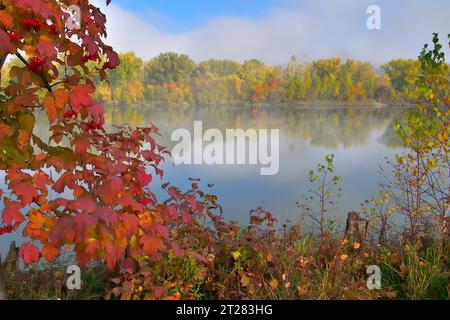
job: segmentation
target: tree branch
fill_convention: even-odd
[[[51,94],[52,92],[52,88],[49,84],[47,80],[43,75],[44,74],[40,74],[41,79],[43,80],[44,86]],[[21,54],[17,52],[16,55],[23,64],[28,65],[28,63],[24,57]]]

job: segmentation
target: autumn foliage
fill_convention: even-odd
[[[104,42],[106,17],[87,0],[4,0],[0,6],[0,51],[3,63],[8,56],[16,56],[23,64],[10,68],[10,82],[1,88],[0,131],[0,169],[6,171],[7,190],[0,190],[4,207],[1,213],[0,234],[21,230],[27,241],[21,245],[19,253],[26,265],[37,262],[42,258],[50,262],[60,255],[62,248],[74,249],[80,266],[88,266],[92,261],[104,260],[110,270],[119,265],[132,265],[137,258],[145,256],[151,259],[158,256],[161,251],[176,248],[169,231],[172,226],[190,222],[189,214],[202,209],[193,196],[185,196],[182,205],[174,187],[164,186],[178,202],[168,205],[160,204],[149,187],[153,174],[162,176],[163,172],[158,167],[167,151],[153,140],[158,130],[152,126],[145,128],[132,128],[126,125],[116,127],[111,133],[104,130],[103,107],[92,99],[95,88],[93,82],[94,76],[106,81],[106,70],[115,68],[119,63],[118,55]],[[44,142],[35,132],[35,114],[41,110],[47,113],[49,125],[49,140]],[[81,8],[81,27],[69,29],[66,23],[70,16],[65,11],[72,4]],[[96,62],[93,68],[87,65],[92,61]]]
[[[0,67],[10,57],[16,57],[21,64],[10,67],[7,82],[3,81],[0,90],[0,168],[5,174],[5,187],[0,190],[0,198],[3,203],[0,222],[0,235],[21,231],[25,241],[18,251],[26,266],[42,259],[52,263],[65,250],[75,252],[78,265],[88,267],[94,262],[105,262],[108,269],[114,271],[112,288],[102,294],[126,299],[233,298],[391,298],[399,292],[407,298],[441,297],[448,292],[448,243],[441,243],[434,252],[431,247],[398,246],[395,251],[385,246],[372,246],[368,243],[342,241],[322,224],[320,237],[303,236],[299,225],[283,225],[280,233],[273,215],[261,208],[250,212],[250,224],[244,227],[232,222],[225,222],[215,196],[201,191],[198,179],[191,179],[191,190],[183,191],[166,182],[162,187],[169,197],[164,201],[159,200],[149,186],[155,175],[164,176],[159,164],[170,154],[154,140],[158,132],[157,127],[133,128],[128,125],[117,126],[111,131],[105,130],[104,109],[94,98],[96,80],[108,83],[107,74],[119,65],[119,56],[106,44],[105,15],[87,0],[2,0],[0,4]],[[252,84],[252,102],[265,101],[280,85],[269,71],[262,79],[251,70],[264,67],[253,60],[247,63],[247,81]],[[366,265],[380,264],[393,284],[381,293],[365,290]],[[443,119],[431,130],[438,138],[425,141],[443,149],[441,162],[448,165],[448,109],[444,115],[436,108],[438,118]],[[177,73],[162,87],[176,101],[190,98],[188,87],[180,85],[182,74]],[[69,28],[67,9],[72,5],[79,6],[81,13],[80,28]],[[36,132],[36,115],[44,112],[48,119],[48,141]],[[439,69],[444,63],[440,55],[424,51],[421,57],[422,64],[430,67],[437,58]],[[243,82],[231,74],[226,80],[239,93]],[[351,94],[357,98],[365,96],[365,88],[356,83]],[[339,93],[333,83],[327,80],[327,95]],[[332,67],[339,62],[320,61],[315,68]],[[438,87],[447,90],[449,82],[437,81]],[[158,75],[158,64],[148,66]],[[159,59],[171,61],[171,55],[162,55]],[[416,291],[416,283],[428,284]],[[429,85],[429,95],[438,92]],[[300,87],[294,80],[291,88]],[[421,126],[415,134],[422,136]],[[448,107],[448,94],[444,101]]]

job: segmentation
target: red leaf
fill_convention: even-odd
[[[41,36],[36,46],[37,49],[40,54],[45,57],[51,59],[55,59],[57,56],[57,52],[56,50],[54,41],[49,38],[46,36]]]
[[[140,240],[140,244],[143,244],[143,249],[145,254],[149,256],[153,256],[163,247],[163,243],[162,239],[156,236],[150,235],[143,235]]]
[[[81,107],[84,106],[89,106],[92,104],[92,100],[90,94],[94,93],[94,88],[90,85],[79,85],[77,86],[72,88],[72,90],[70,94],[70,101],[73,111],[77,112],[78,113],[79,112]]]
[[[34,245],[34,244],[30,242],[23,243],[19,250],[19,256],[23,259],[25,266],[27,266],[31,263],[35,263],[39,261],[40,259],[40,255],[38,247]]]
[[[117,225],[118,220],[118,216],[113,209],[106,207],[100,207],[95,210],[95,217],[103,221],[107,224],[113,226]]]
[[[87,35],[85,35],[82,40],[83,46],[87,47],[87,52],[91,55],[93,55],[97,53],[98,51],[98,47],[97,45],[91,36]]]
[[[94,120],[99,121],[103,119],[104,111],[103,106],[100,104],[96,103],[89,107],[88,106],[88,111],[91,116]]]
[[[6,26],[6,27],[11,28],[13,25],[13,19],[10,15],[6,10],[1,10],[0,13],[0,22]]]
[[[71,142],[74,144],[75,148],[75,152],[79,154],[83,154],[86,153],[90,145],[90,142],[88,136],[84,134],[80,135],[79,135]]]
[[[75,180],[75,176],[70,172],[66,172],[55,182],[52,188],[57,192],[60,193],[64,192],[66,186],[67,187],[70,189],[73,189],[75,185],[74,180]]]
[[[68,206],[69,209],[76,210],[81,210],[86,212],[91,213],[95,211],[97,207],[97,204],[92,200],[84,198],[82,198],[70,202]]]
[[[138,227],[139,223],[139,219],[136,215],[125,213],[122,216],[122,220],[124,225],[127,230],[133,231]]]
[[[11,225],[14,220],[16,224],[20,224],[24,219],[24,217],[20,211],[23,207],[24,206],[20,203],[15,201],[8,201],[6,204],[4,209],[2,213],[2,218],[3,222],[9,225]]]
[[[19,196],[23,204],[23,205],[27,205],[32,202],[34,198],[38,197],[38,192],[34,186],[26,183],[17,183],[13,188],[14,193],[18,196]]]
[[[140,183],[144,186],[148,185],[151,181],[152,180],[152,176],[151,175],[146,173],[145,169],[141,167],[140,166],[137,170],[137,178]]]
[[[33,184],[41,191],[47,193],[47,185],[51,184],[51,181],[48,175],[43,172],[39,172],[33,176]]]
[[[112,177],[107,181],[103,181],[102,185],[99,186],[98,190],[98,194],[107,205],[108,203],[108,205],[113,203],[114,199],[116,199],[118,194],[122,189],[122,180],[118,177]]]
[[[0,56],[4,57],[5,56],[11,52],[11,43],[7,33],[2,29],[0,29]]]
[[[34,13],[40,15],[45,19],[49,17],[52,12],[49,6],[50,6],[50,2],[43,1],[39,0],[15,0],[15,5],[20,8],[26,9],[30,9],[31,8]]]

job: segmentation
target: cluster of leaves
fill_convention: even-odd
[[[105,260],[109,269],[143,257],[155,258],[168,247],[176,247],[169,235],[169,228],[189,221],[187,216],[201,208],[193,201],[186,201],[180,206],[160,204],[149,187],[153,174],[163,175],[158,166],[168,152],[153,140],[157,130],[154,126],[134,129],[127,125],[117,127],[111,132],[106,132],[103,127],[104,122],[103,107],[93,100],[94,78],[105,80],[107,70],[116,68],[120,58],[103,40],[106,35],[104,14],[87,0],[3,0],[0,9],[0,56],[3,62],[9,56],[14,56],[21,61],[9,70],[9,82],[0,90],[0,169],[6,171],[6,189],[0,191],[4,206],[1,215],[1,233],[21,230],[26,240],[18,251],[26,265],[37,262],[43,257],[50,262],[60,255],[61,247],[73,248],[80,266],[88,266],[92,261]],[[49,141],[44,141],[35,134],[35,116],[41,109],[48,115]],[[68,28],[69,14],[65,12],[72,4],[80,7],[81,19],[79,28]],[[175,192],[173,187],[166,187],[169,193]]]

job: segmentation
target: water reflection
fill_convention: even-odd
[[[337,107],[333,108],[321,107],[313,107],[293,109],[260,109],[216,108],[169,109],[139,108],[135,107],[109,107],[105,122],[109,126],[120,123],[129,123],[135,126],[143,126],[153,122],[158,125],[163,137],[161,141],[166,145],[170,145],[170,135],[173,129],[181,127],[186,128],[191,127],[194,120],[202,120],[206,127],[213,127],[223,130],[227,128],[277,128],[284,132],[290,142],[297,146],[299,140],[308,140],[310,145],[318,147],[336,148],[340,145],[347,147],[366,145],[373,130],[387,128],[394,118],[404,112],[405,108]],[[399,146],[399,142],[396,138],[394,133],[385,138],[385,144],[394,147]]]
[[[228,128],[280,129],[280,165],[279,174],[272,176],[260,176],[259,166],[251,165],[185,165],[175,166],[169,161],[162,165],[165,172],[164,180],[185,188],[189,186],[188,177],[201,178],[205,185],[209,183],[215,184],[214,191],[223,207],[226,218],[247,223],[249,211],[258,206],[263,206],[277,215],[281,221],[288,219],[295,220],[298,214],[295,202],[309,189],[307,173],[329,153],[335,153],[336,174],[343,176],[343,195],[333,216],[343,218],[349,210],[358,210],[360,203],[376,194],[382,178],[378,173],[379,165],[385,164],[385,157],[392,158],[395,153],[399,151],[400,143],[393,130],[392,124],[394,119],[401,116],[407,110],[400,108],[341,107],[331,108],[266,109],[218,108],[169,109],[107,107],[106,126],[110,127],[115,124],[129,123],[134,126],[144,126],[154,122],[160,130],[161,136],[158,140],[162,145],[171,146],[170,137],[173,130],[177,128],[185,128],[192,130],[194,120],[202,120],[204,129],[217,128],[223,132]],[[43,126],[36,129],[39,136],[48,140],[47,128]],[[154,180],[155,190],[160,190],[155,186],[162,184],[161,180]],[[5,242],[14,235],[2,240],[1,251]],[[45,119],[45,115],[39,115],[39,123]],[[164,193],[157,191],[157,195],[165,197]],[[0,173],[0,178],[3,182],[4,174]]]
[[[358,210],[360,203],[377,193],[378,185],[382,178],[378,173],[380,165],[385,164],[385,156],[391,158],[401,145],[392,128],[393,120],[407,110],[403,108],[340,107],[331,108],[321,107],[273,109],[205,108],[198,108],[182,110],[177,109],[128,108],[110,107],[107,116],[107,125],[126,122],[140,127],[154,122],[159,128],[162,136],[159,140],[163,145],[172,146],[170,135],[175,128],[185,128],[192,130],[194,120],[202,120],[204,128],[216,128],[222,131],[228,128],[255,128],[280,129],[280,170],[277,175],[261,177],[257,166],[243,165],[189,165],[173,166],[165,163],[166,174],[165,179],[182,186],[188,186],[187,177],[199,177],[206,183],[214,183],[216,193],[224,206],[226,218],[245,222],[250,209],[262,205],[284,219],[295,219],[297,212],[295,203],[308,188],[307,179],[307,171],[315,166],[328,153],[335,153],[337,175],[342,175],[344,179],[344,193],[335,216],[344,216],[348,210]]]

